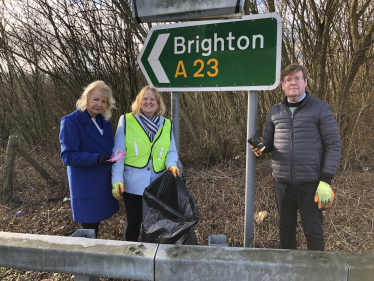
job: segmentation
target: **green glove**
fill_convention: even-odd
[[[168,170],[172,172],[174,177],[176,177],[178,175],[179,177],[179,169],[175,166],[170,166]]]
[[[112,184],[112,193],[113,197],[114,197],[119,201],[120,201],[121,195],[124,191],[124,183],[122,182],[117,182]]]
[[[334,194],[329,184],[326,183],[322,181],[320,181],[316,191],[314,201],[317,202],[318,202],[318,207],[320,208],[327,205],[331,206],[332,202],[333,204]]]

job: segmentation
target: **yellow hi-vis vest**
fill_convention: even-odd
[[[169,149],[171,140],[171,121],[165,118],[164,123],[154,138],[153,142],[150,141],[144,130],[132,113],[126,114],[125,133],[126,150],[125,165],[138,168],[144,168],[148,164],[151,154],[152,156],[153,164],[153,168],[156,173],[160,172],[166,169],[165,163],[166,155]]]

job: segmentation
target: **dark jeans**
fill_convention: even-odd
[[[324,238],[322,226],[323,224],[323,218],[322,209],[318,209],[318,205],[314,201],[315,192],[318,186],[319,182],[306,183],[295,185],[285,183],[274,180],[274,185],[275,193],[280,219],[279,225],[280,231],[280,239],[281,249],[296,249],[296,236],[297,216],[297,212],[299,209],[304,233],[306,237],[308,250],[315,250],[324,251]]]
[[[125,233],[125,240],[128,241],[132,241],[137,242],[140,233],[140,229],[142,221],[142,196],[128,193],[124,192],[123,195],[124,202],[127,216],[127,221],[124,233]]]
[[[100,222],[96,222],[98,223],[81,223],[82,230],[83,229],[94,229],[95,231],[95,237],[97,238],[99,226]]]

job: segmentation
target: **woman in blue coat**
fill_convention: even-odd
[[[73,220],[80,223],[83,229],[95,229],[95,234],[97,235],[100,222],[111,217],[115,213],[119,210],[119,202],[112,196],[111,187],[111,166],[112,162],[107,161],[110,157],[114,143],[113,132],[112,126],[110,121],[111,111],[115,104],[110,87],[102,81],[95,81],[86,87],[81,97],[77,102],[77,110],[70,114],[63,117],[61,121],[60,135],[61,153],[60,157],[67,168],[73,216]]]

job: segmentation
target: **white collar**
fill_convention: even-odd
[[[306,96],[306,95],[305,91],[304,94],[302,98],[298,101],[296,102],[299,102],[303,100]],[[291,103],[293,103],[289,100],[288,96],[287,98],[288,102]]]
[[[94,118],[91,118],[94,123],[98,129],[102,136],[104,132],[102,128],[101,130],[99,126],[97,123]]]

